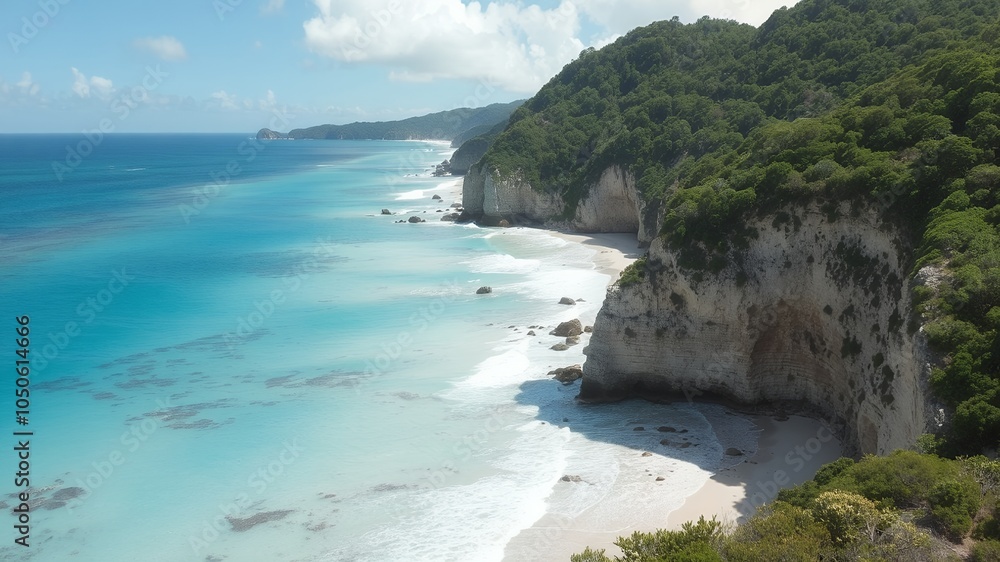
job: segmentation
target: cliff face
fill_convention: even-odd
[[[473,167],[466,176],[463,185],[463,203],[467,211],[477,217],[485,224],[495,225],[502,219],[514,224],[522,223],[570,228],[583,232],[621,232],[638,233],[639,241],[647,244],[657,235],[659,222],[663,220],[657,212],[659,208],[647,209],[637,191],[634,176],[621,168],[614,166],[605,170],[576,207],[572,216],[567,217],[566,205],[560,194],[536,190],[519,175],[505,177]]]
[[[765,220],[750,225],[760,232],[747,248],[729,252],[726,267],[717,273],[686,270],[678,266],[678,254],[656,239],[649,249],[645,281],[610,289],[588,347],[580,398],[584,400],[613,400],[633,396],[716,397],[747,405],[768,403],[819,415],[843,429],[847,451],[881,453],[911,445],[933,420],[933,409],[925,396],[930,360],[921,335],[907,333],[911,309],[907,264],[902,261],[903,236],[878,221],[874,209],[854,215],[845,203],[837,220],[831,222],[816,206],[786,209]]]

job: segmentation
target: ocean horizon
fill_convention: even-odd
[[[563,386],[547,373],[582,361],[587,339],[563,352],[550,347],[563,339],[548,334],[560,322],[576,318],[592,325],[611,279],[594,265],[596,249],[529,228],[491,229],[439,220],[460,200],[460,178],[431,176],[434,166],[452,154],[448,143],[427,141],[262,141],[240,134],[209,135],[107,135],[85,158],[66,160],[80,135],[0,135],[3,165],[0,246],[6,324],[27,315],[31,332],[31,550],[3,544],[0,557],[23,560],[502,560],[512,539],[547,515],[568,522],[537,546],[538,553],[582,525],[640,524],[644,506],[678,507],[716,471],[740,461],[724,455],[735,444],[751,455],[756,449],[756,430],[750,421],[711,404],[658,405],[637,401],[591,407],[574,402],[579,383]],[[5,474],[16,473],[16,458],[0,459]],[[666,425],[676,446],[662,444]],[[563,296],[579,301],[572,307],[558,303]],[[492,294],[476,295],[479,286],[492,286]],[[399,224],[416,215],[427,222]]]

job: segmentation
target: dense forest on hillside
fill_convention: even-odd
[[[295,129],[286,134],[289,139],[344,139],[363,140],[370,139],[393,140],[425,139],[451,140],[457,137],[469,138],[488,131],[499,123],[506,122],[511,113],[522,104],[523,99],[508,103],[499,103],[477,108],[460,108],[397,121],[377,122],[359,122],[342,125],[322,125],[300,129]]]
[[[952,456],[996,448],[1000,438],[1000,236],[1000,169],[996,161],[1000,140],[1000,1],[970,1],[804,0],[791,9],[780,9],[760,27],[704,18],[693,24],[665,20],[633,31],[600,51],[586,50],[511,116],[510,123],[478,165],[502,175],[519,171],[534,188],[560,192],[572,209],[598,174],[613,164],[632,171],[644,198],[664,206],[663,236],[681,255],[683,266],[713,272],[726,265],[726,253],[757,233],[741,228],[748,216],[767,216],[788,203],[816,202],[833,211],[840,200],[877,208],[884,218],[911,234],[914,272],[928,264],[942,269],[945,284],[918,287],[916,296],[923,317],[899,324],[912,332],[922,323],[932,344],[949,358],[933,375],[933,389],[952,409],[951,423],[935,443],[937,452]]]
[[[843,459],[821,470],[814,481],[787,492],[740,528],[726,531],[710,520],[689,524],[683,531],[642,534],[620,539],[627,560],[923,560],[956,559],[926,533],[954,541],[982,539],[969,556],[974,560],[1000,560],[1000,518],[995,491],[1000,475],[997,462],[976,455],[996,455],[1000,442],[1000,175],[1000,0],[803,0],[792,8],[778,10],[760,27],[704,18],[690,25],[668,20],[635,30],[601,50],[588,49],[515,112],[478,165],[481,172],[507,176],[517,173],[536,189],[562,194],[570,214],[602,171],[615,164],[633,173],[646,204],[663,211],[662,239],[679,254],[681,267],[711,275],[728,265],[728,257],[758,233],[743,226],[749,218],[782,217],[789,205],[818,205],[832,222],[846,200],[856,212],[871,209],[909,238],[909,247],[899,249],[912,264],[912,276],[932,274],[935,283],[914,283],[915,318],[897,320],[900,333],[912,335],[921,328],[942,359],[932,373],[931,390],[948,408],[947,422],[937,435],[925,435],[920,444],[923,454],[901,451],[887,458]],[[643,282],[644,259],[624,272],[621,283]],[[573,558],[579,562],[608,560],[590,550]]]

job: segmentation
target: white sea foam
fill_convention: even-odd
[[[409,200],[416,200],[421,199],[425,197],[424,192],[426,190],[418,190],[420,189],[406,192],[399,194],[394,199],[398,201]]]

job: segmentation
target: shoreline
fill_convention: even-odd
[[[703,484],[683,499],[681,503],[638,501],[658,495],[660,483],[646,483],[639,489],[630,489],[636,505],[643,505],[642,524],[630,524],[628,517],[607,517],[608,503],[622,503],[622,497],[605,498],[573,517],[547,512],[530,526],[523,529],[506,544],[503,560],[521,560],[526,552],[536,560],[565,560],[589,547],[596,550],[604,549],[608,556],[620,555],[622,551],[613,543],[620,537],[626,537],[635,532],[651,532],[658,529],[679,530],[684,522],[714,517],[728,528],[743,521],[761,505],[774,500],[778,490],[810,480],[821,466],[841,457],[840,441],[821,421],[801,416],[778,416],[747,414],[725,408],[726,414],[738,416],[753,423],[756,445],[743,461],[715,471],[709,471]],[[556,238],[594,250],[593,261],[596,270],[609,276],[608,287],[617,281],[622,270],[643,254],[633,233],[578,233],[541,229]]]

